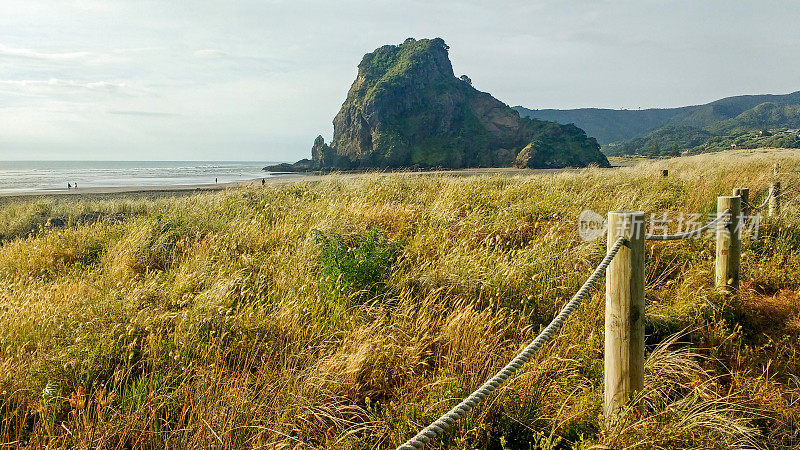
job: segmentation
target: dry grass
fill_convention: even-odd
[[[574,221],[581,210],[641,209],[650,212],[714,212],[717,195],[728,195],[732,187],[750,187],[754,203],[765,196],[773,161],[790,171],[800,168],[800,155],[786,151],[702,155],[611,170],[590,169],[552,175],[326,177],[321,183],[233,190],[171,199],[98,201],[44,200],[6,205],[0,214],[0,441],[10,446],[109,448],[215,447],[228,448],[393,448],[451,406],[509,360],[573,294],[604,254],[604,244],[581,242]],[[800,271],[798,206],[790,187],[800,184],[795,172],[781,177],[788,192],[782,218],[764,223],[761,240],[745,243],[742,293],[728,300],[712,290],[713,243],[708,240],[648,244],[648,355],[646,387],[628,411],[612,424],[602,420],[603,293],[595,291],[560,332],[526,367],[432,448],[794,448],[799,444],[800,360],[798,343]],[[379,281],[352,270],[359,259],[382,268]],[[339,236],[347,246],[325,251],[318,236]],[[670,168],[670,178],[659,177],[662,166]]]

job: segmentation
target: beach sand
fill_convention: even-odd
[[[73,199],[107,199],[120,197],[147,198],[157,198],[174,196],[189,195],[200,192],[211,192],[241,186],[261,186],[261,178],[244,182],[183,185],[96,187],[65,189],[56,189],[44,191],[36,191],[17,193],[0,193],[0,204],[19,201],[26,201],[44,198]],[[265,177],[266,184],[280,184],[296,182],[311,181],[322,177],[318,175],[298,174],[282,174]]]
[[[95,187],[72,189],[59,189],[44,191],[34,191],[22,193],[0,193],[0,204],[21,201],[27,201],[45,198],[56,198],[62,200],[98,200],[122,197],[143,198],[157,198],[186,195],[201,192],[211,192],[231,188],[245,186],[262,186],[261,177],[245,182],[188,185],[156,186]],[[344,178],[351,178],[367,176],[394,176],[400,174],[420,176],[442,175],[455,177],[500,174],[509,176],[518,175],[543,174],[553,174],[571,171],[576,171],[581,169],[528,169],[506,168],[474,168],[470,169],[412,172],[413,171],[352,173],[339,173],[335,175]],[[330,175],[309,173],[282,173],[264,177],[265,185],[276,185],[293,183],[317,182]],[[633,165],[628,161],[619,160],[612,160],[612,165],[616,166],[625,165]]]

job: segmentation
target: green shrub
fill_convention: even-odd
[[[314,237],[320,249],[319,270],[320,285],[323,290],[335,296],[346,295],[356,295],[365,300],[385,292],[385,279],[390,273],[401,246],[400,241],[390,241],[378,227],[375,226],[360,234],[344,235],[336,233],[327,236],[318,230],[314,230]]]

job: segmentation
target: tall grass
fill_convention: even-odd
[[[176,198],[91,201],[49,199],[4,205],[0,218],[0,441],[10,446],[132,448],[178,447],[367,449],[395,447],[454,404],[505,363],[528,342],[578,288],[605,253],[604,243],[580,241],[575,223],[580,210],[638,209],[650,212],[714,212],[717,195],[729,195],[731,187],[750,187],[753,203],[765,196],[773,161],[790,171],[800,169],[800,155],[786,151],[702,155],[609,170],[589,169],[566,173],[452,177],[445,175],[329,176],[319,183],[237,189]],[[729,299],[713,291],[713,241],[703,240],[648,244],[647,301],[648,362],[645,389],[621,418],[609,424],[602,419],[603,294],[596,291],[525,368],[431,448],[795,448],[798,444],[800,289],[798,206],[791,186],[800,185],[797,174],[789,172],[781,177],[787,189],[783,217],[762,223],[760,240],[745,243],[741,294]],[[669,178],[660,178],[660,168],[670,168]]]

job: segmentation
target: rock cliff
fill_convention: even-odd
[[[595,140],[573,125],[564,125],[520,117],[516,111],[488,94],[474,89],[468,76],[455,77],[448,55],[449,48],[441,38],[417,40],[410,38],[400,45],[387,45],[365,55],[358,66],[358,74],[339,112],[333,120],[334,130],[333,142],[328,146],[320,135],[312,146],[312,160],[270,167],[264,170],[354,170],[376,168],[438,167],[451,168],[511,166],[515,164],[533,168],[553,168],[594,164],[601,166],[609,165]],[[518,157],[521,150],[533,143],[535,148],[523,161]]]

